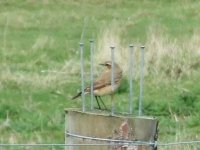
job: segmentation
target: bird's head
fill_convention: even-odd
[[[112,61],[106,61],[103,63],[98,64],[104,66],[108,69],[111,69],[112,67]],[[114,62],[114,66],[116,70],[117,69],[121,70],[118,64]]]
[[[112,70],[112,61],[105,61],[104,63],[98,64],[104,66],[105,68],[105,70],[110,71]],[[122,74],[122,70],[117,63],[114,62],[114,72],[120,74]]]
[[[111,69],[112,65],[112,62],[110,61],[106,61],[103,63],[98,64],[101,65],[109,69]]]

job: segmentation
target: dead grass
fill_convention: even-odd
[[[119,25],[113,22],[112,24],[107,26],[106,28],[102,29],[100,36],[98,38],[97,42],[97,46],[95,52],[94,61],[95,59],[97,63],[103,62],[109,60],[111,60],[111,46],[115,46],[115,53],[114,51],[115,58],[115,62],[119,63],[121,65],[124,72],[126,75],[128,68],[128,59],[129,55],[128,50],[128,46],[124,46],[120,37],[121,31]]]
[[[197,33],[192,36],[187,42],[181,43],[175,39],[169,38],[165,31],[161,27],[155,26],[150,26],[148,33],[148,37],[146,43],[144,43],[145,47],[145,75],[153,77],[157,81],[161,81],[171,79],[177,80],[183,76],[189,76],[196,72],[200,65],[198,58],[200,54],[200,37]],[[13,82],[19,86],[25,84],[35,87],[45,88],[52,87],[56,85],[67,84],[73,82],[74,75],[80,75],[80,62],[73,58],[74,59],[66,60],[64,64],[57,66],[52,67],[48,70],[41,70],[41,72],[28,72],[26,73],[20,70],[13,71],[11,68],[12,65],[6,65],[0,64],[5,72],[0,74],[0,86],[1,90],[4,86],[6,86],[5,82]],[[96,44],[94,55],[95,65],[94,63],[95,71],[94,69],[95,74],[99,74],[101,69],[98,66],[99,63],[111,59],[111,53],[110,46],[115,46],[115,61],[120,64],[123,70],[124,76],[128,76],[129,50],[129,45],[123,44],[125,43],[121,36],[122,31],[119,23],[114,22],[101,29],[100,35],[98,37]],[[53,47],[54,43],[54,40],[47,36],[39,36],[33,44],[32,49],[32,53],[39,53],[45,47]],[[142,44],[137,41],[133,41],[134,47],[134,75],[135,79],[138,79],[140,75],[140,47]],[[41,56],[27,64],[26,68],[34,68],[34,64],[41,61],[50,62],[45,54],[42,54]],[[89,68],[91,63],[87,60],[85,60],[85,67],[86,65],[85,73],[89,74],[90,72]],[[89,81],[89,78],[86,78],[86,81]]]
[[[10,84],[11,82],[17,86],[17,87],[21,87],[23,85],[31,86],[35,88],[48,88],[53,86],[58,85],[65,83],[68,83],[72,81],[71,73],[67,71],[69,67],[66,70],[66,67],[59,70],[41,70],[41,72],[39,73],[35,72],[27,73],[27,72],[25,73],[21,71],[16,71],[14,72],[8,67],[4,72],[3,74],[0,74],[0,88],[6,88],[6,86],[10,86]],[[78,68],[77,66],[76,68]],[[71,71],[73,71],[72,69]]]
[[[193,71],[199,67],[198,58],[200,52],[200,48],[199,44],[200,39],[198,35],[193,35],[192,38],[185,43],[181,43],[175,39],[169,38],[165,31],[159,27],[153,26],[149,28],[148,37],[146,43],[142,44],[136,41],[134,44],[135,48],[134,49],[134,75],[137,79],[139,77],[140,61],[140,46],[145,45],[145,75],[147,76],[149,75],[155,77],[157,80],[158,78],[162,79],[167,77],[167,79],[177,79],[185,75],[190,76]],[[99,35],[95,56],[95,61],[100,62],[111,59],[111,53],[110,46],[113,45],[116,47],[115,54],[115,61],[121,64],[124,74],[124,75],[128,75],[129,49],[128,45],[123,44],[123,39],[120,38],[121,31],[119,26],[112,24],[102,31],[100,37]],[[194,67],[196,64],[196,68]]]
[[[200,54],[200,38],[198,34],[193,35],[191,39],[186,43],[180,44],[176,39],[170,40],[166,33],[160,28],[153,26],[149,28],[148,37],[146,43],[144,43],[145,47],[145,75],[154,77],[157,80],[162,80],[167,77],[169,79],[177,79],[185,75],[190,76],[200,65],[198,58]],[[69,80],[73,74],[79,74],[80,67],[79,62],[75,58],[67,61],[61,66],[53,68],[49,70],[43,70],[39,73],[36,72],[26,73],[17,70],[13,72],[10,68],[10,66],[3,66],[4,70],[4,74],[0,74],[1,81],[0,85],[1,89],[3,85],[2,83],[10,80],[19,84],[26,83],[32,86],[37,87],[50,87],[56,84],[58,85],[63,83],[72,82],[72,80]],[[128,74],[129,52],[129,45],[125,45],[120,37],[122,31],[119,29],[120,24],[114,23],[101,30],[102,31],[99,37],[98,37],[94,55],[95,64],[95,74],[98,74],[99,71],[98,64],[107,60],[111,60],[111,53],[110,46],[115,46],[115,61],[120,64],[126,77]],[[139,79],[140,59],[140,48],[141,44],[138,42],[134,42],[134,57],[133,59],[134,63],[134,77]],[[48,38],[50,37],[44,36],[46,37],[39,37],[33,45],[31,50],[39,52],[47,43],[51,48],[53,44],[53,39]],[[34,63],[35,63],[39,60],[43,60],[48,61],[48,59],[45,55],[41,55],[38,59],[30,63],[28,68],[32,68]],[[85,60],[85,66],[89,68],[89,61]],[[86,74],[89,74],[89,69],[86,69]]]

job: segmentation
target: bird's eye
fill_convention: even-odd
[[[106,66],[110,66],[111,65],[107,63]]]

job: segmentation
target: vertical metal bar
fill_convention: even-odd
[[[112,62],[111,66],[112,70],[111,68],[111,82],[113,92],[114,90],[114,73],[115,67],[114,69],[115,65],[114,67],[114,60],[115,62],[114,57],[114,51],[115,47],[113,46],[111,46],[111,64]]]
[[[141,46],[141,61],[140,76],[140,88],[139,103],[139,116],[143,115],[142,114],[142,100],[143,96],[142,98],[143,94],[143,86],[144,72],[144,51],[145,47],[143,46]]]
[[[82,107],[82,111],[85,112],[85,100],[84,87],[85,89],[84,84],[84,62],[83,58],[84,50],[84,44],[82,43],[80,43],[80,56],[81,70],[81,89],[82,95],[81,93]]]
[[[65,144],[67,144],[67,139],[66,135],[67,129],[67,125],[66,112],[65,115],[65,120],[64,118],[65,122],[65,128],[64,132]],[[65,145],[64,149],[67,150],[67,147]]]
[[[94,41],[92,40],[90,40],[90,70],[91,68],[90,73],[91,86],[90,90],[92,91],[90,91],[91,95],[91,110],[95,109],[94,108],[94,99],[93,86],[94,88],[93,82],[94,78],[93,80],[93,57],[94,45]]]
[[[112,70],[111,68],[111,81],[112,91],[114,91],[114,85],[115,87],[114,83],[115,84],[114,78],[115,79],[114,75],[115,69],[114,61],[115,63],[114,57],[114,53],[115,47],[113,46],[109,47],[111,48],[111,64],[112,62],[111,66]],[[114,114],[115,108],[113,98],[112,100],[112,116]],[[111,97],[112,99],[113,97],[114,96]]]
[[[129,113],[132,114],[133,114],[133,60],[134,62],[133,57],[133,49],[134,51],[133,45],[129,45]]]

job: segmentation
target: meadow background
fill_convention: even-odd
[[[80,99],[76,101],[69,100],[80,88],[79,41],[85,42],[85,71],[87,75],[90,70],[89,39],[95,39],[95,49],[94,53],[95,67],[95,77],[100,73],[102,68],[97,64],[110,58],[110,45],[114,44],[116,47],[116,61],[122,65],[124,75],[124,79],[116,97],[116,104],[117,112],[128,112],[128,92],[129,90],[127,69],[128,67],[128,46],[133,43],[135,47],[134,55],[134,114],[137,116],[139,88],[140,46],[145,44],[145,59],[144,102],[143,111],[144,115],[156,116],[159,120],[159,141],[166,142],[192,140],[200,140],[200,36],[200,1],[196,0],[142,0],[138,1],[124,0],[39,0],[1,0],[0,3],[0,143],[64,143],[64,108],[81,107],[81,103]],[[175,149],[198,149],[198,146],[178,146]],[[103,98],[105,103],[110,107],[110,99],[108,96]],[[88,102],[88,109],[90,97],[85,98]],[[89,78],[86,78],[86,83],[89,83]],[[170,149],[163,146],[161,149]]]

